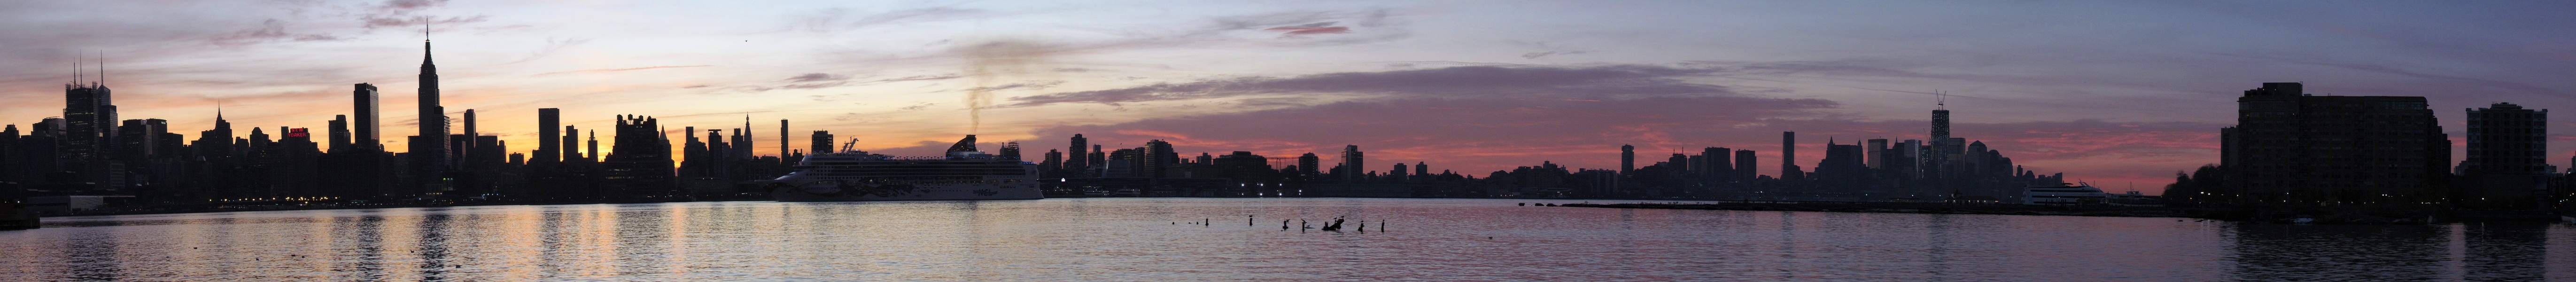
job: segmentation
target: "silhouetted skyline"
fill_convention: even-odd
[[[2227,103],[2248,82],[2306,81],[2327,95],[2426,96],[2431,109],[2472,108],[2509,100],[2532,108],[2564,108],[2570,57],[2545,46],[2569,46],[2565,18],[2499,16],[2554,10],[2565,3],[2356,3],[2347,5],[2155,3],[1943,4],[1921,3],[1633,3],[1609,6],[1562,3],[1462,7],[1457,3],[1231,4],[1171,3],[1152,9],[1021,2],[991,2],[854,7],[832,3],[775,3],[758,8],[689,4],[644,4],[607,8],[561,4],[424,1],[404,6],[382,1],[241,3],[214,10],[173,10],[146,3],[36,0],[4,12],[1,53],[0,97],[26,101],[0,109],[0,122],[24,125],[59,113],[56,86],[76,59],[103,56],[123,116],[165,119],[174,133],[207,130],[218,101],[230,106],[226,118],[247,128],[323,128],[332,115],[348,114],[342,86],[365,82],[385,88],[382,108],[417,108],[411,43],[428,22],[440,46],[442,106],[450,116],[477,108],[480,128],[528,153],[540,141],[530,108],[563,108],[563,126],[610,127],[616,114],[652,114],[666,124],[725,125],[743,113],[863,138],[858,148],[900,154],[932,154],[962,132],[1037,148],[1071,148],[1061,137],[1082,132],[1116,148],[1169,139],[1180,152],[1250,151],[1274,157],[1321,151],[1331,164],[1341,144],[1363,144],[1388,160],[1437,160],[1464,171],[1488,171],[1547,161],[1582,167],[1615,167],[1612,144],[1631,144],[1650,157],[1705,147],[1766,148],[1772,132],[1797,131],[1813,138],[1924,140],[1922,110],[1943,89],[1962,110],[1956,133],[2020,152],[2032,164],[2103,182],[2160,183],[2171,171],[2217,160],[2214,129],[2232,124],[2224,107],[2171,106]],[[998,90],[980,131],[970,129],[960,93],[975,86]],[[600,10],[644,14],[683,11],[706,16],[681,19],[534,16]],[[408,133],[420,120],[417,112],[396,110],[378,117],[384,129]],[[980,79],[965,75],[976,61],[1023,71]],[[404,136],[381,136],[388,151],[408,151]],[[2451,136],[2466,136],[2459,119],[2447,119]],[[1799,151],[1822,152],[1820,142],[1799,142]],[[1793,164],[1812,165],[1824,155],[1809,153]],[[1779,150],[1763,149],[1764,162],[1780,159]],[[635,26],[679,26],[644,32]],[[2266,9],[2299,13],[2238,13]]]

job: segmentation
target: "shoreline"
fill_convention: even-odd
[[[2156,217],[2262,223],[2390,225],[2470,223],[2557,222],[2568,217],[2540,211],[2414,210],[2383,210],[2338,212],[2270,210],[2258,208],[2191,208],[2157,207],[2069,206],[2038,206],[1995,204],[1877,203],[1805,203],[1791,202],[1661,203],[1640,202],[1603,204],[1584,203],[1556,205],[1570,207],[1706,210],[1846,212],[1870,213],[1957,214],[2121,217]]]
[[[1957,214],[2068,216],[2123,217],[2148,217],[2214,219],[2215,218],[2194,217],[2189,210],[2165,208],[2089,207],[1996,205],[1974,204],[1967,205],[1926,203],[1730,203],[1720,204],[1698,203],[1623,203],[1603,204],[1580,203],[1556,205],[1566,207],[1656,209],[1764,211],[1850,212],[1859,213]]]

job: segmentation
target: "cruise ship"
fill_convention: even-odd
[[[1037,166],[1014,157],[996,156],[975,150],[975,135],[969,135],[946,151],[945,156],[929,157],[903,157],[874,154],[853,150],[846,143],[839,152],[811,154],[804,158],[792,173],[769,181],[770,193],[777,201],[874,201],[1044,199],[1037,182]]]
[[[2030,205],[2089,205],[2110,203],[2114,196],[2086,183],[2062,183],[2056,186],[2027,186],[2024,191],[2023,204]]]

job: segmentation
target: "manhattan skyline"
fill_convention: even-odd
[[[1621,143],[1652,157],[1706,147],[1756,148],[1761,160],[1780,160],[1772,134],[1801,131],[1800,151],[1826,152],[1815,140],[1925,139],[1936,90],[1947,91],[1956,136],[2009,150],[2029,166],[2124,190],[2123,183],[2161,185],[2176,171],[2218,161],[2217,129],[2234,123],[2230,103],[2249,82],[2302,81],[2321,94],[2425,96],[2460,151],[2463,110],[2508,101],[2536,108],[2565,108],[2576,83],[2549,78],[2575,70],[2567,19],[2542,17],[2529,7],[2402,7],[2430,14],[2497,13],[2496,18],[2441,17],[2423,26],[2336,22],[2383,7],[2301,7],[2293,14],[2234,13],[2267,9],[2227,6],[2094,7],[2047,4],[1896,8],[1686,3],[1679,7],[1575,7],[1571,4],[1478,5],[1474,3],[1215,7],[1160,3],[1124,8],[1031,3],[912,3],[891,6],[597,7],[455,1],[218,3],[208,11],[177,11],[131,3],[34,2],[1,11],[15,27],[0,33],[12,46],[1,47],[0,96],[22,102],[0,107],[0,120],[21,125],[63,113],[60,83],[69,82],[75,59],[103,55],[104,83],[116,89],[119,117],[168,119],[170,133],[212,129],[219,102],[226,120],[242,128],[323,128],[333,115],[348,114],[350,84],[377,85],[380,110],[416,107],[423,23],[438,43],[440,90],[449,119],[474,109],[483,131],[529,152],[538,142],[537,108],[560,108],[564,125],[609,129],[621,113],[654,116],[675,135],[686,126],[720,128],[750,118],[795,120],[800,145],[809,129],[862,140],[857,149],[900,155],[934,155],[962,133],[1034,148],[1065,148],[1064,137],[1080,133],[1110,148],[1141,147],[1147,139],[1169,140],[1180,153],[1252,151],[1283,167],[1301,152],[1333,155],[1348,143],[1366,147],[1382,163],[1428,162],[1471,175],[1549,161],[1573,167],[1614,168]],[[1880,10],[1907,10],[1877,21],[1796,20],[1799,15]],[[416,130],[421,115],[398,110],[381,115],[382,130]],[[1634,24],[1605,20],[1633,14],[1705,13],[1707,18],[1662,16]],[[978,119],[967,105],[978,88],[992,94]],[[390,152],[410,148],[399,133],[381,137]],[[701,19],[657,17],[682,8],[709,14]],[[1811,166],[1826,155],[1810,152],[1793,164]],[[694,23],[643,30],[635,22]],[[2084,35],[2120,31],[2118,39]],[[560,18],[549,11],[584,10]]]

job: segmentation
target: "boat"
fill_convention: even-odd
[[[2105,204],[2110,202],[2114,196],[2086,183],[2063,183],[2053,186],[2028,186],[2024,188],[2023,204],[2030,205],[2086,205]]]
[[[855,138],[838,152],[811,154],[802,159],[792,173],[765,182],[774,200],[794,202],[855,201],[996,200],[1044,199],[1044,195],[1038,187],[1038,166],[1013,157],[988,154],[975,149],[975,135],[969,135],[945,152],[945,156],[927,157],[888,156],[852,150]]]

